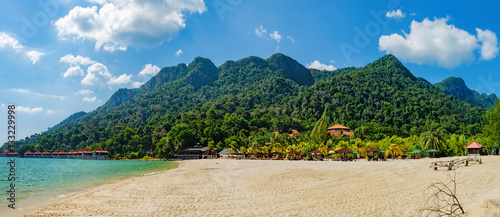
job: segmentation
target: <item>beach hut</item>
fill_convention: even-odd
[[[217,155],[216,150],[209,150],[207,149],[202,155],[202,159],[216,159],[217,157]]]
[[[464,148],[468,150],[468,154],[471,155],[480,155],[482,150],[483,146],[475,141],[473,142]]]

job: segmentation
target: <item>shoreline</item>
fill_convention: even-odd
[[[7,216],[21,216],[33,214],[46,207],[64,200],[82,192],[88,191],[100,186],[107,186],[123,180],[139,177],[152,175],[164,172],[178,167],[178,162],[172,162],[157,170],[144,170],[139,173],[132,173],[127,175],[119,173],[119,176],[111,177],[95,178],[90,182],[83,182],[80,184],[73,184],[70,186],[66,185],[62,186],[58,185],[53,185],[45,190],[37,194],[27,198],[22,198],[16,202],[15,210],[11,209],[0,209],[0,216],[6,215]]]
[[[375,215],[380,216],[415,216],[426,200],[425,190],[433,179],[444,180],[454,172],[442,168],[436,171],[429,167],[431,162],[437,159],[398,160],[382,162],[360,161],[348,162],[326,161],[273,161],[216,159],[218,160],[192,160],[179,162],[177,167],[154,174],[124,179],[75,193],[31,213],[26,216],[71,216],[92,215],[107,216],[111,215],[164,216],[190,216],[217,215],[232,216],[293,215],[297,216],[312,215],[359,216]],[[460,166],[455,170],[457,175],[457,194],[466,210],[478,209],[488,199],[500,199],[500,177],[496,176],[500,162],[500,157],[483,157],[484,164],[472,164],[467,167]],[[444,161],[455,158],[439,158]]]

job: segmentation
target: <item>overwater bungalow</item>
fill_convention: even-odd
[[[107,160],[108,158],[108,152],[103,150],[100,146],[95,151],[91,151],[91,149],[90,148],[86,148],[82,149],[72,150],[70,152],[66,152],[63,150],[59,150],[61,151],[56,150],[51,153],[46,150],[43,152],[38,151],[34,152],[34,153],[29,150],[25,151],[24,157],[31,158],[62,158],[77,159],[100,160]]]
[[[19,155],[18,152],[15,151],[13,152],[8,151],[8,149],[4,149],[2,153],[1,152],[0,157],[17,157]]]

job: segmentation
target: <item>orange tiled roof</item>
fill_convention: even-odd
[[[341,130],[339,129],[346,130],[350,130],[350,128],[340,125],[337,124],[337,125],[332,126],[327,129],[330,130],[337,129]]]

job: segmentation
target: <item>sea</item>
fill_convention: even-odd
[[[31,206],[49,198],[62,198],[73,192],[80,191],[96,186],[122,179],[145,175],[149,175],[176,167],[179,163],[170,161],[137,161],[115,160],[89,160],[67,159],[25,158],[16,158],[0,157],[0,216],[4,213],[9,213],[13,210],[7,206],[12,203],[8,200],[10,193],[6,192],[11,190],[10,184],[14,183],[15,187],[15,209],[20,210],[27,209]],[[9,180],[9,175],[11,167],[8,163],[11,159],[15,159],[15,182]]]

